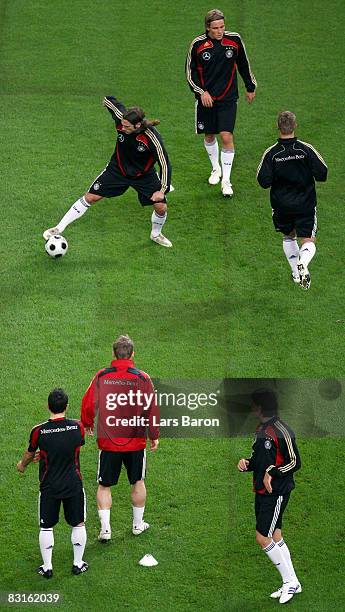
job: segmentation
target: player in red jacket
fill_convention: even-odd
[[[150,377],[144,372],[136,368],[133,361],[134,347],[132,340],[127,336],[120,336],[113,344],[113,358],[110,367],[99,370],[94,377],[82,400],[81,421],[90,435],[96,427],[98,446],[100,450],[97,479],[98,483],[97,500],[99,517],[101,522],[100,542],[111,540],[110,513],[112,500],[110,487],[117,484],[123,463],[131,486],[131,494],[133,510],[133,520],[132,533],[137,536],[150,527],[143,519],[146,497],[145,477],[146,473],[146,431],[150,440],[150,450],[154,452],[158,448],[159,428],[159,413],[156,403],[154,390]]]

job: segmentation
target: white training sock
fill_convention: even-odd
[[[228,150],[222,148],[221,153],[221,157],[222,177],[222,181],[230,181],[230,178],[233,161],[235,153],[234,149]]]
[[[299,263],[302,263],[307,267],[314,256],[316,251],[316,247],[314,242],[308,241],[310,242],[306,242],[300,247],[299,252]]]
[[[71,536],[71,540],[73,547],[73,554],[74,556],[73,565],[81,567],[83,563],[83,556],[87,539],[85,524],[81,526],[76,526],[72,528]]]
[[[271,560],[276,567],[280,574],[284,583],[292,581],[290,570],[281,550],[281,548],[273,541],[265,548],[263,550]]]
[[[54,544],[54,538],[53,529],[42,529],[41,527],[39,534],[39,542],[43,563],[43,567],[44,571],[51,570],[52,568],[52,555]]]
[[[283,239],[283,250],[293,273],[298,274],[297,266],[298,262],[299,252],[299,247],[296,238],[293,238],[285,236]]]
[[[286,544],[283,538],[278,542],[275,543],[279,546],[283,556],[289,568],[290,573],[291,577],[291,580],[294,581],[298,582],[298,578],[297,577],[293,566],[289,549]]]
[[[154,209],[151,217],[152,225],[152,236],[155,237],[159,236],[167,218],[167,212],[163,215],[159,215]]]
[[[85,214],[88,209],[91,205],[85,199],[83,195],[82,197],[75,202],[60,221],[57,226],[59,232],[62,233],[67,226],[80,217]]]
[[[111,531],[110,524],[110,509],[99,509],[98,512],[99,518],[101,522],[101,527],[102,531]]]
[[[133,512],[133,526],[140,526],[143,520],[143,518],[145,507],[138,507],[132,506]]]
[[[210,143],[205,140],[204,139],[204,143],[205,149],[209,157],[212,167],[213,170],[220,169],[219,160],[219,148],[217,139],[215,137],[214,142]]]

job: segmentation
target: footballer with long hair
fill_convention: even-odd
[[[117,134],[116,148],[106,168],[97,176],[86,193],[73,204],[57,225],[44,231],[43,236],[46,241],[52,236],[61,234],[67,226],[86,213],[90,206],[104,198],[112,198],[124,194],[130,186],[137,192],[139,201],[142,206],[153,206],[153,212],[151,218],[152,225],[150,237],[153,242],[165,247],[171,247],[172,243],[161,232],[167,218],[167,207],[166,194],[172,189],[170,184],[171,174],[171,167],[168,156],[160,135],[155,128],[160,120],[147,120],[143,110],[138,107],[127,108],[113,96],[106,96],[102,102],[110,113],[114,121]],[[154,168],[156,162],[160,170],[159,177]]]

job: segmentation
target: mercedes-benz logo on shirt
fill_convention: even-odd
[[[118,140],[121,142],[125,141],[124,140],[124,136],[123,134],[119,134],[118,136]]]
[[[206,51],[202,54],[202,58],[207,61],[210,60],[211,56],[210,52]]]

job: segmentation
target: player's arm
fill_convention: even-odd
[[[245,85],[246,91],[246,96],[249,103],[254,99],[256,90],[257,84],[255,77],[251,70],[250,64],[247,56],[245,47],[243,42],[240,37],[238,52],[238,56],[236,62],[238,70]]]
[[[275,478],[281,478],[298,470],[301,466],[301,460],[294,436],[288,431],[286,427],[281,426],[282,435],[279,439],[279,449],[284,458],[284,463],[278,466],[271,464],[266,469],[266,473]]]
[[[120,122],[123,116],[126,111],[126,107],[118,100],[112,96],[105,96],[102,102],[102,105],[107,108],[115,122]]]
[[[261,187],[265,189],[271,187],[273,182],[273,166],[270,153],[269,151],[265,151],[257,169],[257,180]]]
[[[144,415],[147,420],[148,426],[148,435],[150,442],[150,450],[153,451],[157,450],[159,442],[160,430],[159,432],[160,413],[159,408],[156,401],[155,391],[151,379],[147,374],[147,378],[144,386],[146,397],[150,397],[150,403],[148,407],[145,411]]]
[[[26,468],[30,463],[34,461],[35,455],[35,451],[31,452],[27,451],[25,451],[22,458],[17,464],[17,470],[23,474]]]
[[[31,430],[28,449],[24,453],[22,459],[18,462],[16,467],[18,471],[23,473],[28,465],[35,460],[35,456],[38,449],[38,440],[40,432],[40,426],[35,427]]]
[[[160,190],[156,194],[161,193],[161,196],[156,196],[159,198],[153,201],[158,201],[163,199],[165,194],[169,192],[171,183],[171,175],[172,171],[171,166],[167,152],[163,144],[163,142],[158,132],[150,128],[146,128],[145,133],[149,138],[150,146],[150,150],[156,162],[158,163],[160,171],[159,176],[161,183]]]
[[[201,97],[205,92],[202,86],[197,68],[197,63],[195,46],[193,41],[189,49],[186,60],[185,68],[185,72],[188,84],[191,89],[197,98]]]
[[[95,404],[96,402],[95,393],[97,374],[92,380],[89,386],[82,399],[81,408],[81,422],[89,436],[93,431],[95,415]]]
[[[238,463],[237,466],[238,470],[242,472],[247,471],[252,471],[254,470],[255,462],[255,452],[254,449],[250,458],[241,458]]]
[[[77,445],[81,446],[85,444],[85,428],[82,422],[81,421],[77,421],[78,425],[79,425],[80,437],[79,444]]]
[[[310,145],[307,145],[308,150],[308,154],[312,169],[313,176],[315,180],[321,182],[325,182],[327,179],[328,168],[325,162],[322,157],[315,148]]]

